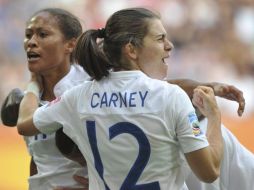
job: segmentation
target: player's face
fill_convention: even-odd
[[[142,71],[152,78],[161,79],[165,78],[167,75],[167,71],[168,67],[166,63],[165,64],[165,59],[169,57],[170,53],[173,48],[173,44],[167,39],[167,36],[166,31],[162,24],[161,20],[157,19],[152,19],[148,21],[148,33],[143,40],[143,46],[139,50],[138,60],[138,64]]]
[[[24,48],[27,54],[28,65],[29,71],[41,74],[46,74],[52,72],[52,70],[57,70],[61,68],[63,64],[69,64],[69,54],[66,50],[66,41],[63,35],[58,26],[56,19],[50,14],[45,12],[41,12],[32,18],[28,23],[25,31]]]

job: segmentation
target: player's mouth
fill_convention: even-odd
[[[168,64],[165,59],[169,58],[169,56],[162,58],[163,65],[164,64],[168,65],[166,64]]]
[[[29,62],[39,61],[38,60],[40,59],[40,55],[37,53],[30,51],[31,52],[27,52],[27,58]]]
[[[162,59],[163,63],[167,65],[169,63],[165,60],[169,58],[170,58],[171,55],[169,51]]]

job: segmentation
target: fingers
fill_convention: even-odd
[[[195,90],[193,94],[193,97],[192,102],[194,106],[199,107],[197,108],[203,107],[203,101],[200,95],[199,94],[199,90]]]
[[[238,102],[238,109],[237,111],[239,116],[242,116],[243,113],[245,108],[245,100],[243,96],[243,92],[234,86],[233,85],[229,85],[220,83],[215,83],[217,84],[213,87],[215,95],[216,95],[223,98],[234,101]]]
[[[214,96],[214,93],[212,88],[205,86],[199,86],[194,89],[194,93],[196,93],[201,96],[204,97],[208,95],[209,96]]]
[[[194,92],[192,101],[194,105],[195,106],[199,109],[202,114],[203,115],[207,117],[213,117],[220,114],[217,113],[219,113],[217,103],[214,94],[213,89],[209,87],[203,86],[198,86],[198,87],[194,89]]]
[[[221,97],[226,98],[226,99],[238,102],[238,109],[237,111],[239,116],[242,116],[243,113],[245,108],[245,100],[243,96],[243,92],[235,87],[231,85],[226,87],[223,89],[227,89],[224,92],[224,94],[221,94]]]
[[[239,106],[238,107],[238,115],[241,116],[242,116],[243,113],[245,108],[245,100],[243,96],[243,92],[239,90],[236,88],[235,88],[234,92],[236,93],[236,97],[235,101],[237,101]]]
[[[239,102],[238,113],[239,116],[242,116],[243,113],[245,108],[245,99],[244,99]]]
[[[204,107],[204,103],[203,100],[207,98],[206,96],[210,94],[213,94],[213,92],[211,88],[209,87],[202,86],[198,86],[198,87],[194,89],[193,99],[192,100],[193,104],[199,108],[203,108]]]

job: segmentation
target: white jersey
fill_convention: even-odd
[[[120,72],[111,72],[110,76],[100,81],[89,81],[72,89],[59,98],[47,105],[42,107],[35,112],[33,120],[36,127],[42,132],[47,134],[53,132],[63,125],[64,132],[73,139],[79,147],[87,162],[89,173],[89,190],[112,190],[127,189],[129,190],[138,188],[149,190],[179,190],[184,188],[184,176],[181,165],[180,156],[180,150],[185,153],[194,151],[208,146],[207,140],[204,134],[197,126],[197,118],[191,103],[185,92],[179,87],[175,85],[171,85],[166,82],[149,78],[143,73],[139,71],[122,71]],[[49,125],[55,122],[54,129]]]
[[[51,134],[39,134],[35,136],[29,137],[24,137],[31,155],[32,156],[37,167],[38,173],[35,175],[29,177],[29,190],[51,190],[55,187],[61,186],[72,187],[82,187],[73,179],[73,175],[76,174],[82,176],[86,176],[87,172],[86,168],[82,167],[76,162],[70,160],[66,158],[62,155],[58,149],[55,144],[55,133]],[[69,89],[75,85],[79,84],[88,79],[88,75],[85,73],[81,67],[75,64],[71,66],[70,72],[55,85],[54,89],[54,93],[56,97],[60,96],[65,91]]]
[[[222,125],[222,134],[224,142],[224,150],[223,157],[221,165],[220,174],[219,178],[214,182],[210,184],[200,182],[192,172],[188,169],[187,169],[190,173],[186,181],[187,185],[190,190],[254,190],[254,155],[243,146],[236,138],[226,127]],[[204,119],[200,124],[201,129],[206,132],[207,123],[207,119]]]

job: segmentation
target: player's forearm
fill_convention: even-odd
[[[205,174],[204,171],[199,171],[200,176],[203,176],[205,180],[211,182],[217,178],[220,172],[220,165],[222,157],[223,149],[223,142],[221,128],[221,114],[215,98],[213,90],[209,87],[199,86],[194,91],[192,102],[194,106],[196,106],[203,115],[207,117],[208,121],[207,126],[207,130],[206,134],[208,141],[210,145],[202,151],[206,158],[200,160],[200,165],[202,164],[205,169]]]
[[[187,160],[192,170],[198,178],[202,181],[206,183],[211,183],[215,181],[218,177],[220,174],[220,163],[221,163],[223,147],[221,134],[220,127],[220,114],[216,115],[215,113],[214,117],[209,118],[208,125],[208,129],[212,129],[207,132],[208,134],[208,140],[210,145],[208,147],[192,152],[185,154]]]
[[[17,123],[17,127],[19,134],[26,136],[31,136],[36,134],[40,132],[35,128],[35,127],[33,124],[33,114],[38,107],[38,98],[32,93],[30,92],[26,94],[22,100],[20,105],[18,121]]]
[[[39,132],[35,127],[33,123],[33,115],[35,111],[38,107],[39,103],[39,88],[37,84],[37,83],[32,81],[32,82],[29,83],[27,87],[27,91],[24,96],[20,104],[18,121],[17,123],[17,127],[19,134],[27,136],[31,136],[39,133]]]
[[[208,117],[207,131],[206,134],[209,144],[209,148],[210,156],[211,159],[213,164],[213,170],[214,168],[215,172],[220,173],[220,164],[222,159],[223,153],[223,139],[221,129],[221,118],[220,113],[219,111],[214,113],[216,113],[216,116]]]
[[[211,87],[213,90],[216,83],[214,82],[201,82],[189,79],[168,79],[167,82],[173,84],[175,84],[179,86],[187,93],[190,98],[192,98],[193,94],[193,90],[198,86],[204,86]]]
[[[197,86],[202,85],[204,84],[202,83],[200,83],[200,82],[188,79],[170,79],[166,81],[172,84],[175,84],[179,86],[187,93],[190,98],[192,98],[193,94],[193,91]]]

